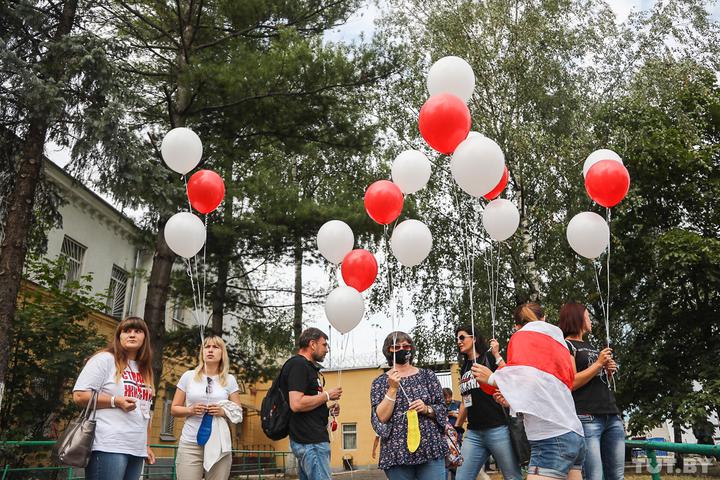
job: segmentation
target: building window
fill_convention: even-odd
[[[61,256],[67,264],[66,268],[65,278],[59,287],[63,288],[69,282],[79,281],[81,276],[84,257],[87,248],[81,244],[69,237],[65,235],[61,248]]]
[[[108,293],[107,306],[106,312],[111,316],[120,320],[124,315],[125,311],[125,306],[126,292],[128,280],[128,273],[116,265],[113,265]]]
[[[160,434],[161,440],[168,440],[175,441],[174,432],[174,418],[171,414],[172,399],[176,390],[172,389],[166,390],[164,403],[161,434]]]
[[[346,423],[342,425],[342,432],[343,450],[350,450],[357,449],[357,423]]]
[[[183,306],[179,297],[176,297],[173,301],[173,306],[171,315],[171,319],[176,322],[183,324]]]

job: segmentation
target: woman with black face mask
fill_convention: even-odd
[[[420,369],[412,365],[415,349],[412,339],[407,333],[398,331],[390,334],[385,340],[382,351],[392,369],[374,379],[371,389],[371,419],[373,427],[381,441],[379,466],[390,480],[437,480],[445,477],[445,459],[448,449],[444,436],[444,430],[447,420],[445,404],[441,386],[434,372],[424,369]],[[411,421],[407,415],[408,411],[416,411],[420,435],[419,444],[413,440],[413,427],[408,438],[408,426]]]

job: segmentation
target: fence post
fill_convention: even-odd
[[[652,480],[661,480],[660,471],[662,467],[658,465],[656,454],[654,449],[646,449],[647,457],[649,461],[649,469],[651,474]]]

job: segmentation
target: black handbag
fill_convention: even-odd
[[[98,391],[93,390],[92,396],[87,405],[83,413],[77,418],[69,423],[67,427],[52,449],[52,459],[57,463],[75,467],[85,468],[89,462],[95,435],[96,422],[95,418],[97,403]]]
[[[516,417],[510,416],[504,408],[508,422],[508,427],[512,445],[516,455],[518,462],[521,467],[525,467],[529,464],[531,452],[530,449],[530,445],[525,431],[522,413],[517,413]]]

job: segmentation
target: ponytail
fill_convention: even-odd
[[[518,306],[514,312],[514,316],[515,324],[522,326],[530,322],[542,319],[545,315],[543,308],[538,303],[528,302]]]

